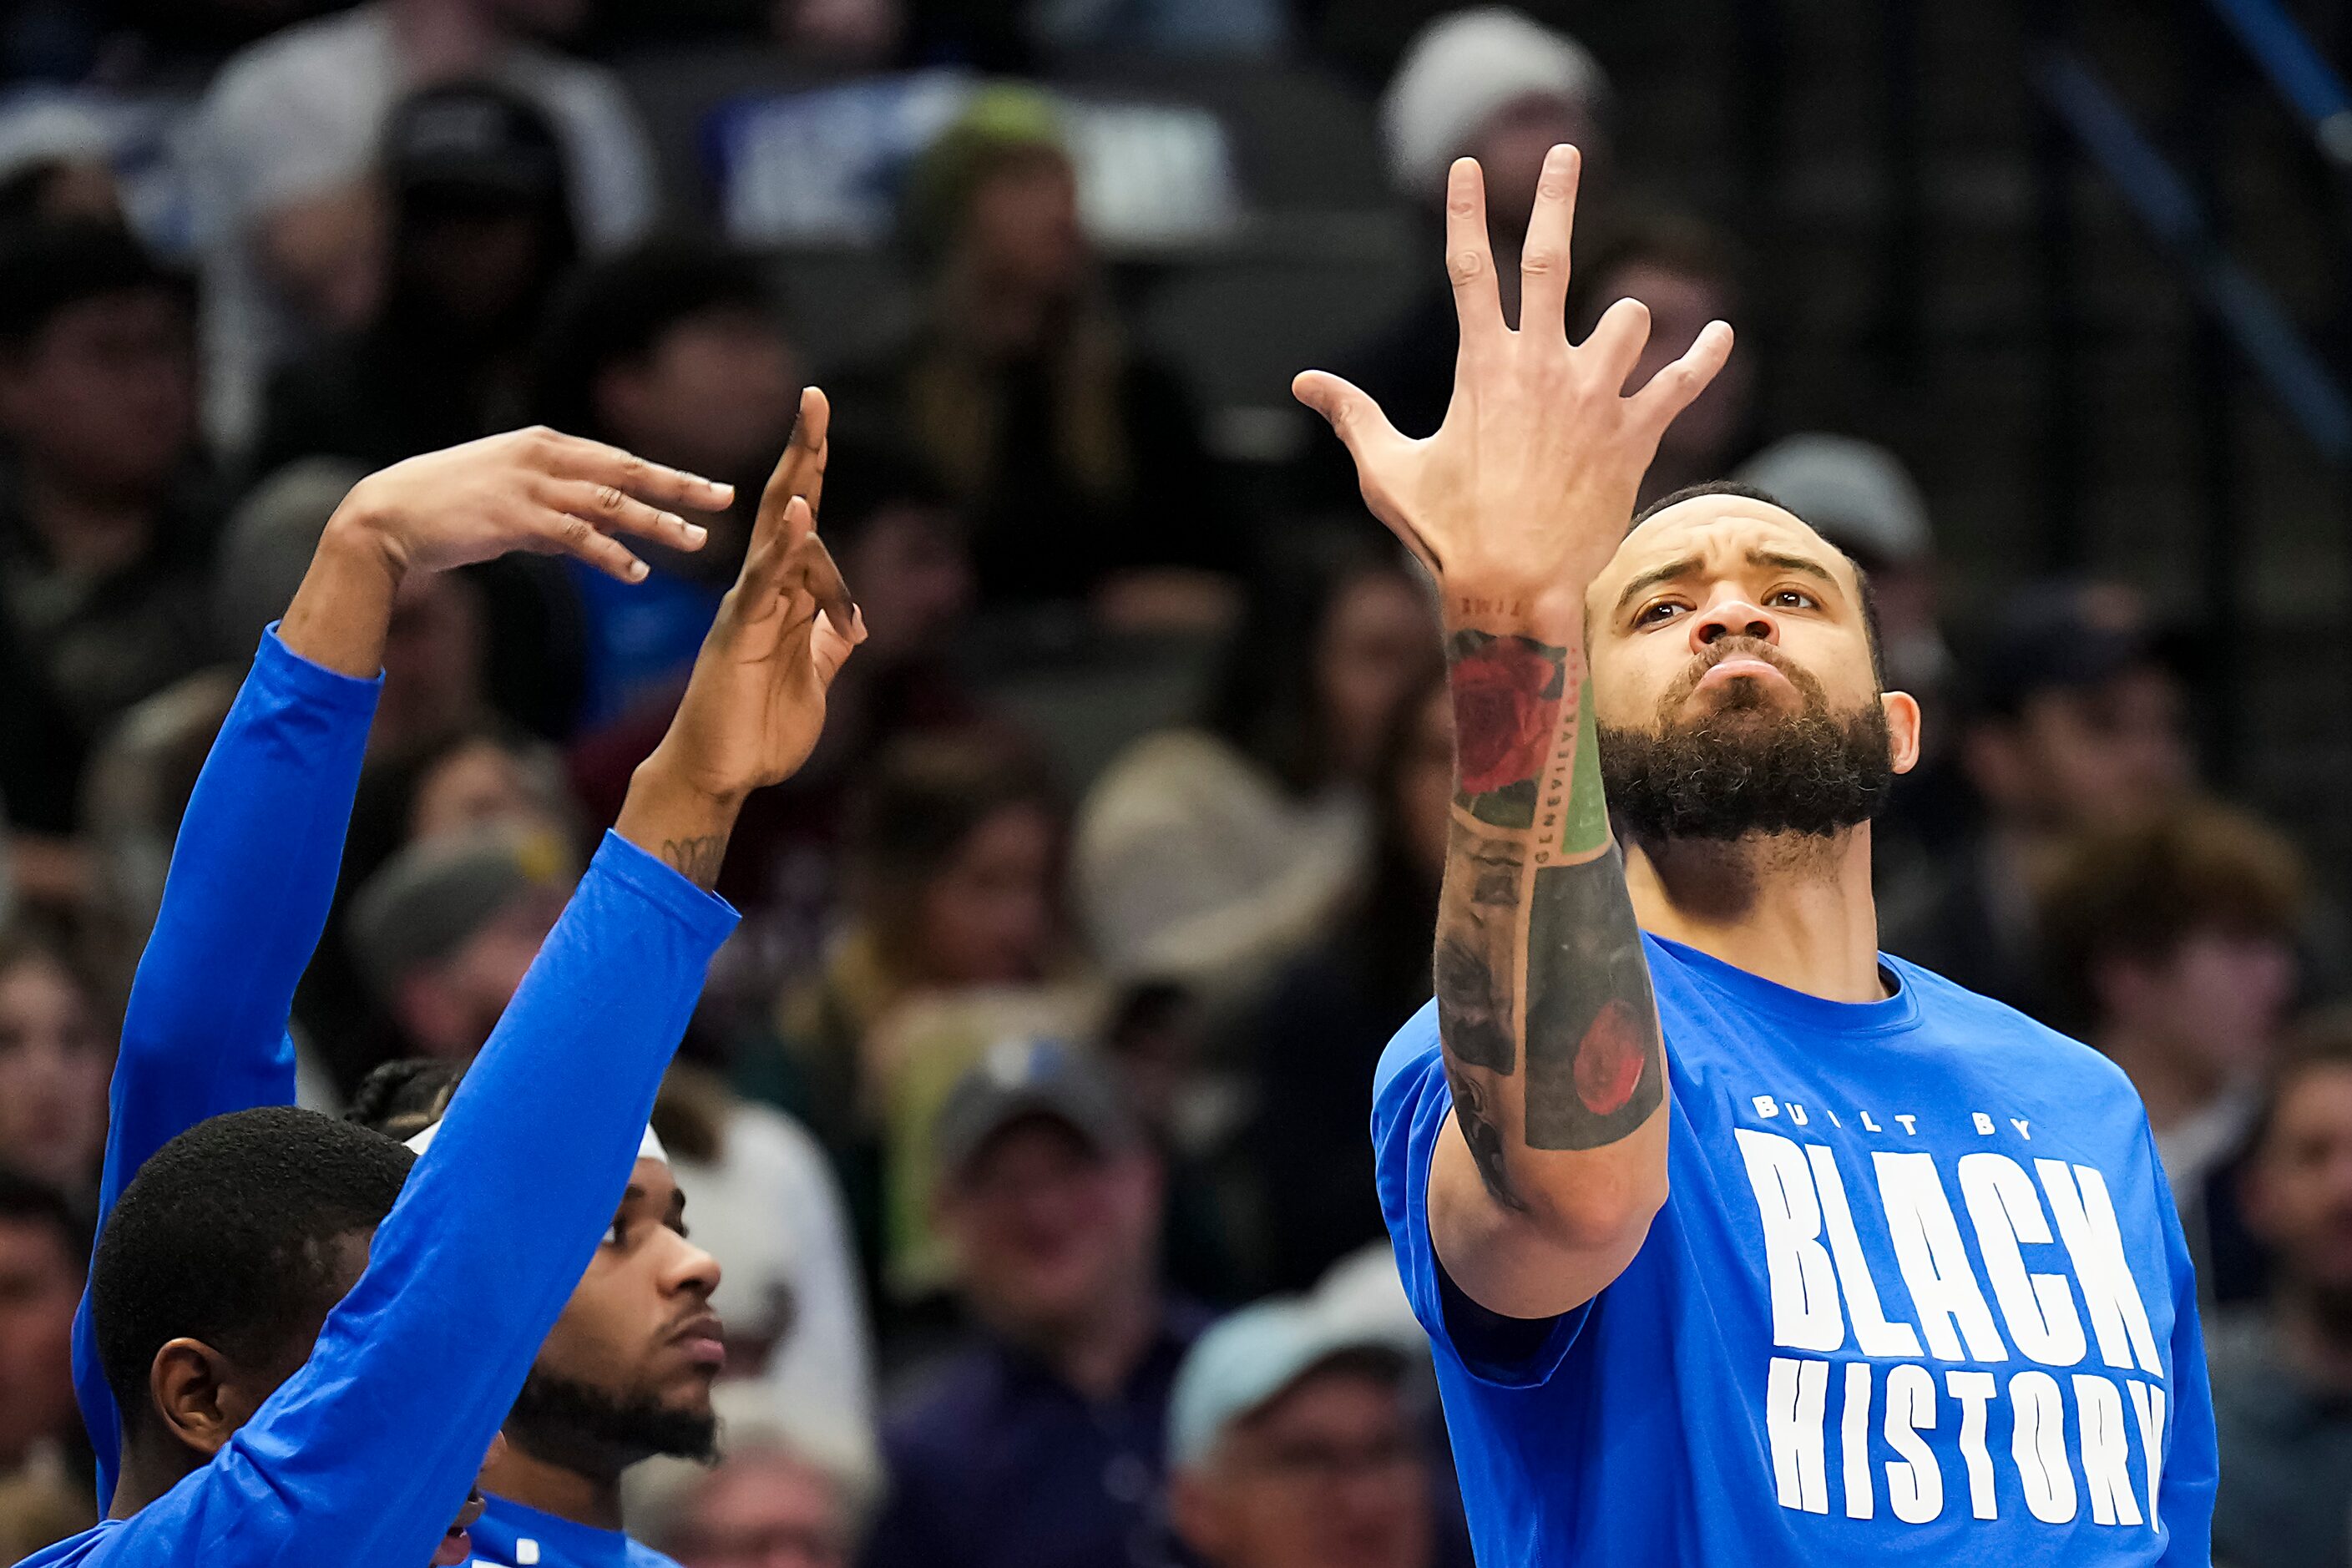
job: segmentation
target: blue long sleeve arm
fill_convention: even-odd
[[[287,649],[272,626],[209,754],[183,818],[162,903],[129,999],[110,1093],[110,1118],[100,1190],[101,1217],[150,1155],[174,1135],[217,1113],[294,1100],[294,1056],[287,1027],[295,992],[327,921],[381,679],[356,679],[322,668]],[[87,1295],[74,1323],[73,1364],[78,1400],[97,1456],[100,1508],[110,1502],[119,1467],[119,1412],[99,1364]]]
[[[665,1068],[688,1022],[710,958],[736,923],[733,910],[626,841],[609,836],[375,1237],[364,1277],[329,1317],[310,1359],[212,1461],[130,1520],[102,1531],[103,1545],[85,1561],[116,1565],[234,1563],[242,1568],[423,1568],[455,1516],[543,1340],[576,1286],[618,1205]]]

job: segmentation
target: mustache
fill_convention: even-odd
[[[1827,707],[1827,696],[1818,679],[1809,670],[1790,660],[1774,645],[1763,639],[1745,635],[1735,635],[1719,639],[1696,655],[1666,692],[1660,704],[1661,714],[1672,712],[1686,701],[1710,670],[1733,658],[1749,658],[1768,665],[1791,682],[1809,707]]]

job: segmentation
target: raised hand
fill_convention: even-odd
[[[1521,327],[1505,325],[1487,235],[1482,171],[1473,159],[1457,160],[1449,174],[1446,214],[1447,265],[1456,300],[1460,342],[1453,398],[1438,432],[1419,440],[1401,435],[1367,394],[1328,372],[1306,371],[1294,381],[1294,395],[1326,417],[1354,458],[1366,503],[1449,588],[1448,617],[1457,615],[1454,595],[1555,595],[1562,605],[1580,605],[1584,586],[1616,548],[1663,431],[1724,366],[1732,343],[1728,326],[1711,322],[1683,356],[1629,395],[1624,384],[1647,340],[1648,310],[1630,299],[1613,303],[1582,345],[1570,345],[1564,326],[1579,156],[1574,147],[1555,146],[1544,163],[1522,257]]]
[[[706,531],[667,508],[719,510],[731,502],[733,488],[653,463],[612,447],[541,427],[495,436],[405,460],[362,479],[338,510],[336,523],[366,531],[403,571],[450,569],[516,551],[573,556],[624,582],[643,579],[647,569],[617,536],[635,536],[687,552],[701,548]]]
[[[822,391],[806,388],[792,441],[766,487],[741,574],[722,602],[669,730],[635,777],[617,830],[707,886],[714,880],[735,809],[749,791],[787,778],[804,763],[822,731],[828,689],[855,644],[864,639],[864,626],[837,568],[815,531],[814,513],[827,458],[828,405]]]
[[[363,479],[346,497],[328,523],[309,573],[281,624],[280,636],[290,650],[352,676],[371,676],[381,667],[394,596],[410,574],[447,570],[518,550],[573,556],[626,582],[641,579],[647,569],[616,536],[644,537],[686,552],[701,548],[707,533],[667,508],[715,510],[731,502],[732,488],[655,464],[610,447],[542,428],[492,437],[405,460]]]

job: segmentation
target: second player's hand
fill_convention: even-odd
[[[1575,148],[1555,146],[1545,161],[1523,253],[1520,328],[1504,323],[1487,233],[1482,174],[1475,160],[1459,159],[1450,172],[1446,201],[1447,265],[1456,300],[1460,344],[1453,396],[1440,430],[1422,440],[1399,434],[1368,394],[1323,371],[1302,373],[1294,394],[1328,420],[1354,459],[1366,503],[1453,592],[1558,598],[1561,611],[1580,616],[1582,587],[1616,548],[1663,430],[1714,379],[1732,347],[1728,325],[1711,322],[1682,356],[1629,395],[1623,386],[1648,338],[1648,310],[1629,299],[1612,304],[1583,344],[1570,344],[1565,328],[1565,305],[1579,159]]]
[[[621,540],[633,536],[687,552],[701,548],[706,531],[670,509],[716,511],[732,502],[733,488],[653,463],[615,447],[541,427],[495,436],[408,459],[362,479],[339,508],[330,528],[357,531],[383,551],[398,572],[446,570],[517,551],[572,556],[622,581],[639,581],[647,569]]]
[[[812,500],[821,493],[829,409],[821,392],[805,392],[792,443],[767,486],[741,574],[724,599],[667,735],[636,773],[617,831],[707,887],[714,881],[736,808],[750,791],[790,777],[806,761],[821,732],[829,687],[865,629],[845,584],[815,530]]]

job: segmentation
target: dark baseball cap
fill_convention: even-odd
[[[2031,698],[2045,691],[2093,688],[2130,670],[2152,666],[2182,675],[2190,656],[2186,634],[2153,620],[2134,593],[2118,585],[2074,581],[2034,583],[2010,598],[1983,641],[1974,673],[1974,687],[1980,707],[1991,713],[2014,716]]]
[[[575,869],[561,846],[536,836],[488,831],[455,838],[415,843],[404,848],[368,879],[354,899],[347,924],[347,941],[362,973],[379,996],[390,998],[411,971],[446,958],[514,904],[528,896],[559,897],[574,879]]]
[[[1110,1154],[1136,1145],[1141,1135],[1110,1068],[1092,1054],[1058,1040],[1021,1039],[994,1045],[956,1082],[933,1125],[935,1165],[943,1182],[957,1179],[992,1138],[1016,1122],[1042,1115],[1068,1126],[1098,1154]]]
[[[402,195],[432,194],[547,201],[563,194],[564,181],[561,142],[547,115],[527,98],[495,83],[465,80],[418,90],[395,107],[383,132],[382,160],[389,184]]]

